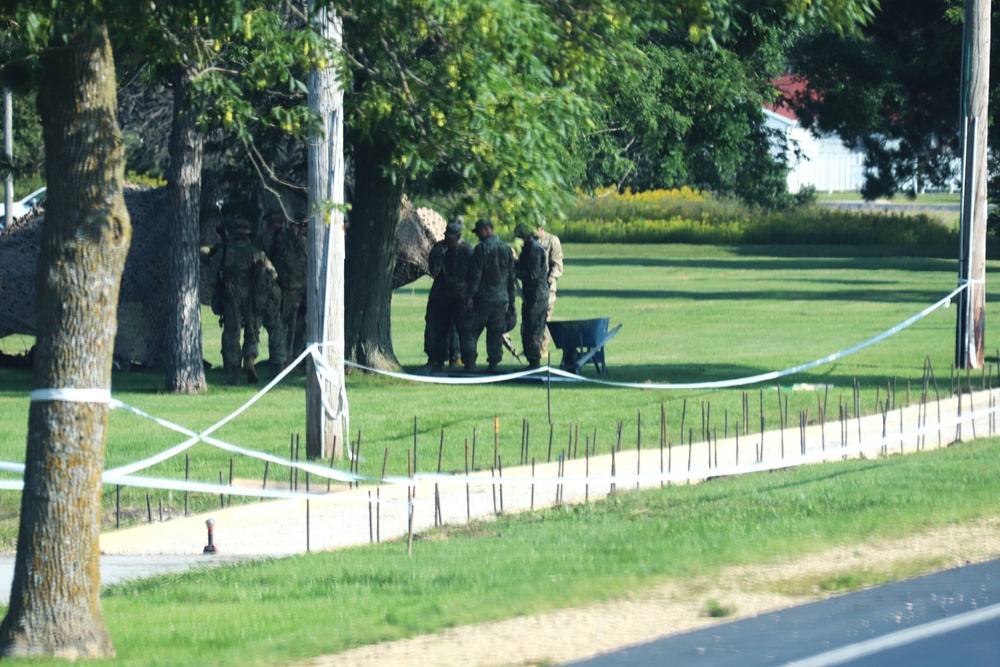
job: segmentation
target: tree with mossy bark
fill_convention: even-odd
[[[71,659],[113,656],[112,641],[105,627],[100,606],[99,540],[101,509],[101,486],[119,285],[132,230],[123,199],[124,149],[117,123],[114,66],[105,18],[89,3],[59,3],[59,18],[33,13],[51,3],[0,3],[25,29],[24,39],[36,47],[40,69],[38,99],[46,154],[47,210],[38,263],[37,286],[38,329],[34,359],[34,375],[16,560],[9,609],[0,627],[0,656],[53,656]]]

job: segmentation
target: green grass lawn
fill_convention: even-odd
[[[874,461],[851,461],[619,496],[615,500],[447,530],[441,539],[417,541],[412,559],[395,543],[166,577],[112,588],[103,601],[121,664],[183,665],[211,655],[213,664],[270,664],[436,629],[603,599],[664,579],[708,575],[729,564],[777,559],[858,540],[886,538],[1000,512],[995,485],[1000,462],[996,441]],[[566,245],[566,269],[556,309],[557,319],[608,318],[625,326],[607,349],[608,380],[628,382],[692,382],[735,378],[794,366],[854,345],[892,327],[950,292],[956,283],[957,262],[924,255],[940,251],[886,253],[884,248]],[[744,390],[752,394],[750,423],[758,427],[758,396],[763,396],[768,429],[778,425],[777,385],[719,390],[642,390],[554,383],[549,397],[544,386],[517,383],[447,388],[352,372],[347,378],[352,440],[361,439],[362,473],[377,477],[388,451],[388,474],[404,474],[417,416],[420,469],[436,468],[439,438],[445,432],[444,470],[463,470],[465,439],[492,437],[494,415],[501,420],[500,450],[506,464],[519,458],[523,420],[531,423],[532,454],[542,459],[548,443],[548,398],[556,453],[575,430],[600,433],[600,451],[610,447],[619,422],[633,447],[641,418],[645,445],[657,447],[660,406],[666,410],[670,444],[678,444],[681,414],[687,401],[686,425],[700,438],[702,405],[711,405],[711,428],[736,427]],[[863,412],[872,413],[889,392],[898,404],[919,395],[925,360],[931,361],[940,393],[951,390],[955,310],[942,309],[887,341],[829,365],[779,381],[784,388],[805,382],[832,386],[825,400],[850,404],[854,380],[861,384]],[[113,394],[127,403],[195,430],[207,428],[251,397],[253,389],[226,387],[219,369],[209,371],[210,391],[197,397],[165,395],[161,373],[114,373]],[[287,457],[291,435],[304,432],[304,378],[296,375],[215,436],[240,445]],[[184,438],[124,411],[111,412],[106,467],[113,467],[161,452]],[[0,369],[0,459],[23,460],[31,372]],[[393,338],[398,359],[410,370],[423,364],[422,326],[429,282],[422,280],[394,294]],[[216,483],[229,469],[231,455],[200,444],[190,450],[191,479]],[[12,549],[19,494],[1,493],[0,538]],[[124,524],[145,520],[146,490],[123,488]],[[814,422],[822,392],[788,391],[790,415],[808,409]],[[216,319],[205,317],[205,355],[212,364],[221,365]],[[156,465],[145,474],[184,479],[185,461],[182,456]],[[260,480],[264,464],[238,456],[233,462],[235,476]],[[151,504],[182,512],[183,494],[156,491]],[[988,275],[987,321],[996,321],[998,296]],[[113,526],[114,488],[105,488],[105,528]],[[216,507],[218,496],[192,495],[192,510]],[[0,348],[9,353],[29,344],[21,337],[8,337]],[[517,370],[517,363],[506,358],[501,370]],[[272,479],[289,473],[271,466]]]
[[[121,665],[190,665],[210,657],[214,665],[271,665],[465,624],[525,615],[615,598],[669,580],[684,582],[712,575],[729,565],[773,562],[840,545],[890,539],[1000,512],[996,483],[1000,470],[1000,441],[995,440],[873,460],[854,460],[625,494],[584,506],[563,507],[528,515],[500,517],[496,522],[444,528],[415,542],[412,558],[400,542],[204,570],[114,586],[104,594],[103,607]],[[874,564],[836,579],[838,586],[858,587],[920,572],[941,564],[915,557],[910,563]],[[774,589],[818,590],[830,587],[832,571],[816,575],[816,581],[778,582]],[[698,605],[739,611],[729,599],[700,599],[704,593],[692,585],[687,592]]]
[[[878,201],[890,201],[896,203],[910,203],[919,205],[942,204],[958,204],[961,200],[961,193],[927,193],[919,194],[912,199],[901,192],[891,199],[881,199]],[[818,191],[816,197],[818,201],[862,201],[861,194],[857,191],[840,191],[830,193]]]
[[[569,245],[555,315],[558,320],[604,316],[625,326],[607,348],[608,380],[639,383],[717,381],[791,367],[857,344],[895,325],[947,294],[956,283],[956,261],[924,256],[885,256],[885,249],[850,247],[726,247],[671,245]],[[354,372],[347,377],[352,440],[361,440],[361,473],[378,478],[388,451],[388,474],[405,474],[417,417],[420,470],[435,468],[442,429],[445,435],[443,470],[464,470],[465,440],[492,436],[494,415],[500,417],[500,453],[508,466],[519,459],[523,421],[530,423],[532,454],[547,456],[550,400],[554,453],[565,447],[571,432],[597,433],[601,448],[610,447],[618,422],[632,439],[641,418],[648,446],[657,446],[660,408],[666,410],[669,442],[678,444],[682,411],[687,401],[685,428],[701,439],[701,408],[708,405],[713,429],[736,428],[745,391],[752,393],[750,423],[757,425],[761,391],[767,428],[779,425],[776,384],[724,390],[639,390],[554,382],[549,396],[543,384],[497,384],[459,387],[423,384]],[[892,392],[897,404],[920,394],[925,358],[931,361],[940,392],[950,392],[955,310],[941,309],[898,335],[854,355],[780,381],[785,389],[800,383],[830,385],[829,395],[808,391],[785,392],[792,416],[805,409],[815,421],[818,401],[850,404],[855,379],[861,384],[863,412],[875,412],[877,400]],[[195,397],[166,395],[160,372],[116,372],[113,378],[114,396],[149,413],[196,430],[207,428],[249,399],[255,389],[224,385],[216,317],[205,315],[205,357],[217,367],[209,373],[210,391]],[[296,374],[244,414],[214,434],[218,439],[288,457],[292,435],[305,433],[304,377]],[[111,412],[106,465],[111,468],[153,455],[185,439],[178,434],[121,410]],[[423,315],[429,282],[425,279],[397,291],[393,300],[393,339],[398,359],[409,370],[422,366]],[[31,371],[0,370],[0,407],[9,417],[0,423],[0,459],[23,460]],[[200,443],[190,450],[190,477],[198,481],[218,482],[220,471],[228,479],[231,455]],[[11,549],[16,528],[17,495],[7,491],[0,506],[0,537]],[[146,490],[123,488],[124,523],[145,519]],[[183,480],[186,463],[182,455],[154,466],[143,474]],[[265,465],[255,459],[233,458],[234,477],[260,479]],[[168,512],[183,511],[183,493],[151,492],[153,507],[163,500]],[[105,488],[105,525],[113,525],[114,488]],[[214,507],[218,497],[191,495],[192,510]],[[987,321],[995,320],[997,293],[987,296]],[[271,479],[287,478],[289,470],[271,466]],[[517,370],[520,366],[507,356],[500,370]]]

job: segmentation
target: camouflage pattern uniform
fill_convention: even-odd
[[[261,313],[262,322],[269,335],[269,357],[272,373],[277,373],[286,365],[294,343],[293,338],[304,338],[297,321],[299,308],[304,298],[308,251],[305,238],[299,234],[295,227],[273,228],[269,223],[269,228],[258,236],[258,247],[264,251],[277,273],[277,281],[281,291],[281,301],[278,308],[268,313]]]
[[[538,242],[545,251],[548,269],[548,285],[549,289],[548,304],[546,314],[546,322],[552,319],[557,292],[557,281],[563,274],[563,254],[560,239],[552,233],[543,232],[544,223],[539,225]],[[547,349],[548,342],[551,338],[546,327],[543,348],[543,354]]]
[[[453,346],[452,337],[464,328],[466,289],[466,278],[473,253],[472,245],[459,237],[455,248],[449,248],[447,239],[438,242],[432,247],[428,261],[430,272],[434,279],[429,295],[425,317],[424,347],[432,370],[441,370],[445,361],[454,358],[453,349],[459,348],[460,344]]]
[[[545,339],[546,323],[546,314],[549,302],[548,271],[546,252],[526,226],[519,224],[515,235],[525,240],[515,265],[516,274],[521,283],[522,300],[521,323],[521,334],[523,350],[529,364],[529,369],[540,367],[541,351]]]
[[[246,221],[236,220],[228,226],[228,240],[214,257],[213,275],[220,276],[223,283],[223,317],[222,354],[225,368],[230,374],[230,384],[239,384],[241,362],[251,384],[258,380],[254,364],[258,354],[259,335],[257,314],[255,310],[255,280],[261,271],[269,272],[275,278],[276,272],[262,251],[252,243],[250,226]],[[240,340],[241,333],[243,337],[242,346]]]
[[[461,334],[462,344],[462,358],[467,371],[475,370],[478,338],[486,328],[487,357],[491,373],[503,357],[503,335],[505,331],[506,310],[514,306],[515,291],[512,251],[509,246],[494,234],[482,239],[474,248],[467,281],[467,300],[472,302],[472,308],[466,312],[466,327]]]

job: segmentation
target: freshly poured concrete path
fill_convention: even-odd
[[[213,518],[219,557],[255,557],[282,556],[368,543],[376,530],[382,541],[406,536],[408,531],[406,487],[396,483],[336,491],[326,499],[314,499],[308,502],[299,498],[234,506],[199,515],[105,533],[101,537],[101,552],[109,556],[180,556],[203,560],[202,551],[207,542],[206,519]],[[966,394],[888,412],[846,422],[828,421],[825,426],[815,425],[805,428],[806,455],[834,460],[843,456],[841,441],[845,437],[848,451],[860,441],[868,445],[865,456],[878,456],[883,433],[887,434],[886,448],[889,453],[916,452],[918,447],[931,449],[992,434],[996,420],[988,414],[995,390]],[[531,466],[503,467],[503,484],[487,470],[475,474],[486,483],[468,486],[463,482],[438,482],[442,520],[447,524],[494,517],[501,504],[504,512],[520,512],[555,505],[558,488],[558,462],[535,464],[534,477],[548,479],[530,484]],[[689,468],[694,481],[716,476],[737,465],[737,439],[732,437],[708,444],[704,442],[674,446],[662,453],[655,445],[636,455],[634,433],[630,442],[623,436],[622,451],[614,456],[618,492],[637,488],[636,479],[622,480],[625,475],[658,475],[661,469],[685,476]],[[609,453],[566,461],[563,472],[562,503],[577,503],[602,498],[609,494],[612,457]],[[789,429],[764,433],[763,465],[791,464],[800,456],[801,438],[797,417],[789,416]],[[435,526],[435,481],[419,480],[416,487],[414,531],[419,532]],[[752,464],[762,436],[751,427],[749,435],[738,438],[739,466]],[[658,423],[643,435],[647,447],[659,441]],[[641,487],[660,486],[660,479],[650,478],[639,481]],[[959,414],[976,418],[957,427],[953,422]],[[900,438],[900,433],[913,433],[923,426],[926,435]],[[600,448],[609,452],[611,437],[604,439]],[[380,507],[369,504],[369,496],[383,500]],[[589,468],[589,478],[601,477],[601,481],[583,482]],[[543,452],[537,443],[532,453]]]

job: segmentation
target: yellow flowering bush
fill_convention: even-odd
[[[617,193],[612,187],[590,195],[580,194],[576,205],[566,211],[565,220],[549,220],[549,229],[565,241],[587,243],[790,244],[832,244],[917,245],[954,248],[957,243],[956,231],[935,218],[922,214],[912,215],[834,210],[816,206],[770,211],[755,209],[736,201],[714,198],[712,194],[684,187],[680,189]]]

